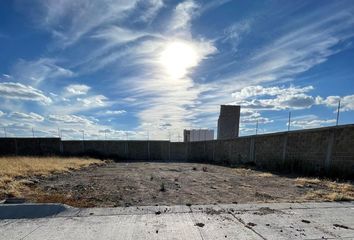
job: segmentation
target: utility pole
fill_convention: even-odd
[[[291,117],[291,113],[289,110],[289,114],[288,125],[288,131],[290,131]]]
[[[339,117],[341,105],[341,100],[339,99],[337,112],[336,125],[337,127],[339,122]]]
[[[149,131],[147,131],[147,139],[149,142]]]
[[[108,129],[105,129],[104,132],[105,140],[107,140],[106,131]]]
[[[256,136],[258,133],[258,124],[259,122],[257,118],[256,125]]]
[[[180,142],[180,133],[178,133],[178,142]]]
[[[85,133],[83,129],[82,131],[82,139],[84,142],[85,138]]]
[[[35,137],[34,134],[34,130],[32,126],[32,133],[33,139]]]
[[[4,133],[5,139],[7,137],[6,128],[4,126]]]

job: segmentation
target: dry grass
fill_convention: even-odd
[[[263,172],[265,173],[260,173],[256,175],[259,177],[266,177],[264,178],[268,177],[272,177],[275,176],[271,173]]]
[[[27,179],[37,176],[48,176],[55,173],[63,173],[87,167],[93,164],[100,165],[104,164],[104,162],[95,159],[73,158],[47,157],[0,157],[0,198],[1,198],[7,195],[20,197],[23,192],[27,191],[29,185],[34,183]]]
[[[315,178],[297,178],[295,181],[295,185],[298,187],[305,187],[311,189],[305,194],[304,198],[307,200],[314,200],[337,201],[354,201],[354,185],[351,183],[340,183],[324,179],[323,180]]]

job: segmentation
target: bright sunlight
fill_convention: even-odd
[[[180,78],[186,75],[188,69],[197,65],[198,61],[197,53],[193,46],[189,44],[182,42],[170,42],[166,47],[162,53],[160,57],[160,62],[165,68],[167,73],[173,78]]]

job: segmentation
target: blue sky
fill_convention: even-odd
[[[298,129],[334,125],[336,120],[336,109],[340,98],[342,105],[339,124],[354,123],[354,1],[328,1],[324,0],[288,1],[262,0],[247,1],[235,0],[196,1],[150,0],[79,0],[17,1],[3,0],[0,5],[0,114],[1,134],[9,136],[32,136],[32,128],[36,136],[58,136],[58,128],[63,139],[80,139],[83,131],[87,139],[170,139],[177,142],[184,128],[216,128],[220,104],[238,104],[242,106],[241,135],[254,134],[257,120],[260,134],[287,130],[288,112],[292,113],[291,129]]]

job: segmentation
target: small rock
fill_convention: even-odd
[[[253,227],[257,225],[257,224],[250,222],[248,223],[247,224],[248,227]]]
[[[205,225],[204,223],[196,223],[195,226],[202,227],[206,226]]]

